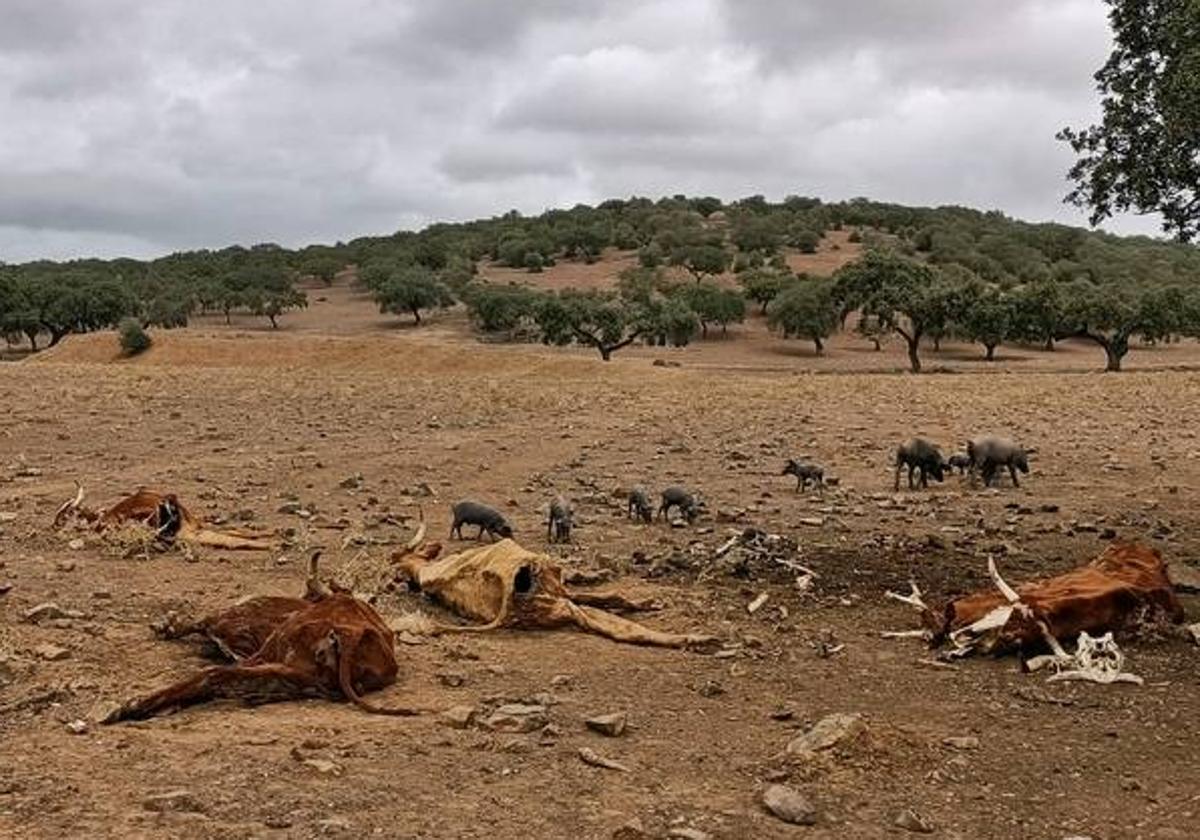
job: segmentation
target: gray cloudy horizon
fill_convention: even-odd
[[[1019,218],[1087,224],[1084,214],[1061,203],[1071,151],[1053,138],[1059,127],[1091,123],[1098,112],[1092,77],[1111,46],[1104,5],[1098,0],[922,0],[844,0],[836,5],[815,0],[566,0],[300,3],[293,0],[208,0],[0,0],[0,261],[87,256],[153,256],[175,250],[272,241],[291,246],[391,233],[398,229],[638,195],[814,195],[830,201],[859,196],[914,205],[958,204],[1003,211]],[[1113,231],[1158,234],[1156,219],[1124,216],[1105,225]]]

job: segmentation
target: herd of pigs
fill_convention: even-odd
[[[895,489],[899,490],[901,472],[906,469],[909,489],[915,489],[914,476],[918,476],[919,486],[927,489],[929,477],[941,483],[948,472],[958,471],[973,478],[978,472],[986,486],[991,486],[1001,469],[1007,469],[1014,486],[1019,486],[1017,472],[1028,474],[1028,452],[1022,447],[1009,439],[988,436],[972,439],[967,443],[966,451],[946,458],[936,444],[919,437],[909,439],[898,447],[895,460]],[[627,517],[650,523],[656,518],[669,520],[674,509],[690,524],[697,517],[703,505],[696,493],[682,486],[670,486],[663,490],[656,513],[646,487],[636,486],[628,493]],[[487,533],[492,539],[513,537],[514,530],[510,522],[495,508],[475,501],[463,501],[453,506],[451,537],[462,538],[462,526],[467,525],[478,527],[477,540]],[[570,503],[559,494],[550,502],[546,538],[551,542],[569,542],[573,524],[573,512]],[[818,489],[824,486],[825,470],[819,464],[789,459],[781,473],[797,478],[797,491],[805,490],[811,485]]]
[[[263,596],[246,600],[196,621],[172,615],[154,628],[165,639],[197,634],[207,637],[228,664],[210,666],[172,685],[122,704],[102,719],[107,723],[140,718],[222,697],[258,702],[313,695],[348,699],[367,711],[385,714],[416,714],[418,710],[377,707],[361,696],[394,683],[398,670],[392,630],[372,606],[348,589],[322,583],[317,576],[318,551],[313,557],[302,597]],[[575,627],[621,642],[669,647],[694,647],[713,643],[714,636],[660,632],[610,612],[634,612],[657,607],[615,592],[573,592],[563,583],[563,570],[551,557],[524,549],[511,540],[514,528],[498,510],[478,502],[464,501],[454,505],[451,537],[462,538],[463,526],[477,526],[476,541],[488,534],[494,543],[441,558],[441,545],[426,541],[423,519],[413,539],[388,559],[394,571],[412,591],[420,591],[476,624],[437,627],[437,632],[473,632],[500,627]],[[75,517],[99,531],[128,521],[148,527],[158,541],[169,544],[178,539],[217,547],[268,550],[272,544],[260,537],[208,529],[173,496],[143,489],[102,511],[85,508],[82,485],[74,498],[59,508],[54,521],[58,527]],[[921,437],[906,441],[896,452],[896,486],[902,469],[907,468],[911,488],[917,473],[924,488],[930,476],[939,481],[957,465],[974,478],[977,473],[990,485],[1003,467],[1017,484],[1016,471],[1028,472],[1027,451],[1009,440],[985,436],[969,442],[965,454],[946,460],[937,446]],[[629,493],[627,515],[648,523],[656,516],[680,524],[693,522],[703,505],[692,491],[674,485],[662,491],[656,514],[646,489],[637,487]],[[571,539],[572,509],[561,495],[549,504],[548,540],[567,541]],[[822,466],[790,459],[781,473],[797,478],[797,491],[826,484]]]

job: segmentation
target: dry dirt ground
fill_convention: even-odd
[[[733,336],[677,351],[631,349],[606,366],[584,351],[479,344],[452,313],[417,331],[376,315],[355,292],[341,286],[312,292],[313,305],[274,334],[249,321],[164,334],[140,360],[115,361],[112,335],[74,337],[44,355],[0,369],[0,835],[116,837],[684,838],[899,837],[896,815],[911,808],[942,838],[1190,838],[1200,823],[1200,650],[1159,627],[1120,640],[1143,685],[1048,684],[1005,658],[936,668],[918,642],[880,639],[879,630],[915,627],[914,615],[882,594],[915,578],[932,600],[987,584],[984,561],[992,553],[1010,581],[1067,569],[1095,556],[1112,536],[1149,541],[1173,561],[1196,561],[1200,523],[1193,501],[1200,474],[1200,383],[1184,369],[1200,359],[1194,344],[1134,353],[1130,373],[1098,375],[1099,351],[1073,346],[1054,354],[1012,349],[993,367],[975,361],[972,348],[947,347],[949,375],[884,374],[902,363],[897,347],[878,355],[840,337],[825,360],[805,358],[752,323]],[[216,703],[145,722],[71,732],[69,724],[204,665],[199,646],[156,640],[147,625],[171,609],[216,610],[245,595],[298,593],[308,549],[323,546],[331,576],[404,540],[419,505],[438,539],[449,526],[448,505],[465,496],[496,503],[513,518],[522,544],[558,555],[569,569],[612,569],[623,586],[667,603],[645,623],[668,630],[714,632],[725,642],[717,654],[627,647],[573,632],[500,632],[468,637],[413,638],[400,646],[401,679],[372,698],[381,704],[489,709],[506,700],[547,703],[551,730],[520,735],[447,727],[433,714],[407,719],[373,717],[342,703],[302,701],[252,707]],[[211,550],[122,557],[122,547],[76,530],[52,533],[48,522],[79,479],[97,504],[141,485],[173,490],[208,520],[244,521],[280,538],[269,555]],[[951,448],[969,434],[997,430],[1037,447],[1032,472],[1019,488],[973,489],[956,477],[927,491],[891,491],[890,455],[903,436],[922,432]],[[628,523],[614,490],[683,482],[701,491],[709,510],[691,529]],[[797,561],[818,573],[810,591],[798,589],[793,571],[762,562],[736,569],[711,557],[730,531],[753,525],[797,540]],[[784,755],[788,742],[829,713],[861,713],[868,733],[809,761]],[[819,812],[816,826],[790,827],[764,812],[759,796],[774,781],[807,793]],[[574,546],[545,548],[544,503],[555,490],[572,497],[580,517]],[[786,456],[820,459],[840,483],[821,494],[800,494],[778,473]],[[614,739],[587,731],[585,717],[625,710],[630,730]],[[389,619],[416,608],[447,618],[412,595],[385,595],[378,607]],[[630,772],[597,769],[579,760],[581,746],[626,764]],[[67,616],[34,624],[23,613],[50,600]],[[181,789],[180,810],[154,811],[152,797]],[[37,650],[47,643],[66,649],[65,659],[47,660]],[[1189,622],[1200,620],[1200,604],[1188,597]],[[746,605],[765,592],[767,603],[751,615]]]

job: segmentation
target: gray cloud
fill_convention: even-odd
[[[803,194],[996,207],[1025,217],[1082,222],[1081,214],[1060,204],[1070,155],[1052,136],[1061,125],[1087,123],[1096,112],[1091,76],[1109,49],[1103,5],[1088,0],[1020,0],[999,4],[786,0],[527,0],[513,3],[352,0],[327,5],[285,0],[138,3],[134,0],[7,0],[0,43],[0,260],[125,253],[137,255],[230,243],[331,241],[421,224],[636,194],[702,192],[725,196]],[[1122,219],[1114,228],[1154,232],[1153,219]]]

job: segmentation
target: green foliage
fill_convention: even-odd
[[[466,290],[463,298],[470,318],[477,328],[486,333],[507,333],[511,336],[520,329],[531,324],[542,297],[541,293],[528,287],[519,285],[497,285],[481,283],[473,285]]]
[[[702,244],[678,248],[671,256],[671,264],[682,266],[690,273],[698,283],[707,277],[721,274],[728,268],[730,261],[729,253],[722,246],[709,244]]]
[[[656,295],[664,293],[667,288],[666,281],[661,269],[641,267],[628,267],[619,273],[617,283],[618,292],[623,299],[630,302],[648,305]]]
[[[307,252],[301,259],[298,266],[299,273],[305,276],[317,277],[327,285],[332,284],[337,274],[343,267],[343,261],[333,254],[317,250]]]
[[[1013,320],[1012,331],[1014,336],[1041,344],[1048,350],[1053,350],[1055,340],[1072,332],[1072,326],[1064,297],[1064,284],[1055,280],[1043,279],[1020,285],[1012,290],[1013,308],[1012,316]]]
[[[1073,281],[1064,293],[1068,318],[1077,325],[1076,335],[1094,342],[1105,350],[1108,371],[1118,371],[1129,348],[1130,339],[1137,334],[1147,341],[1164,341],[1178,335],[1196,336],[1200,331],[1200,308],[1194,288],[1179,286],[1160,286],[1107,283],[1095,284],[1085,280]]]
[[[915,373],[920,371],[919,344],[924,336],[943,332],[954,316],[956,303],[961,290],[955,279],[943,276],[925,263],[887,251],[872,250],[867,252],[861,259],[842,268],[835,274],[834,298],[843,312],[856,309],[901,336],[906,341],[911,369]]]
[[[663,264],[664,260],[663,248],[657,242],[652,242],[639,248],[638,253],[639,264],[643,267],[648,268],[654,268]]]
[[[1017,298],[994,285],[976,282],[965,286],[957,320],[964,337],[984,345],[987,361],[993,361],[995,348],[1013,334],[1017,321]]]
[[[780,222],[775,217],[764,215],[745,215],[739,217],[732,226],[730,238],[740,252],[759,252],[772,253],[777,250],[783,239],[780,229]]]
[[[558,345],[577,343],[595,347],[605,361],[610,360],[613,353],[629,345],[643,335],[654,331],[655,326],[645,306],[623,300],[615,294],[601,291],[564,290],[560,292],[543,296],[534,315],[544,343]]]
[[[759,304],[763,313],[767,312],[769,304],[783,291],[795,282],[795,276],[789,271],[785,271],[769,268],[761,268],[747,271],[738,275],[738,280],[745,291],[745,297]]]
[[[415,265],[405,266],[395,267],[388,276],[374,291],[374,298],[379,306],[380,312],[398,314],[408,313],[413,315],[416,324],[422,324],[421,311],[436,308],[444,308],[454,305],[454,299],[449,290],[437,277],[434,272],[424,267]]]
[[[1200,232],[1200,4],[1194,0],[1107,0],[1114,37],[1113,52],[1095,77],[1101,97],[1102,122],[1080,131],[1065,128],[1058,136],[1069,143],[1079,157],[1069,174],[1076,186],[1066,200],[1091,210],[1091,222],[1095,226],[1116,212],[1161,213],[1165,230],[1188,242]]]
[[[529,273],[542,273],[544,262],[541,254],[535,251],[530,251],[525,254],[524,264]]]
[[[829,279],[804,279],[790,283],[767,307],[768,327],[781,332],[785,338],[797,337],[813,341],[818,355],[824,352],[823,341],[836,330],[839,322],[839,308],[834,296],[834,283]]]
[[[119,344],[124,355],[129,356],[137,355],[149,349],[152,344],[152,339],[139,322],[134,318],[123,318],[117,328]]]
[[[796,232],[791,238],[791,244],[803,253],[808,254],[816,253],[821,239],[820,234],[812,230],[804,229]]]
[[[654,301],[647,309],[647,322],[649,326],[645,337],[652,343],[661,346],[687,346],[698,331],[700,324],[698,316],[687,304],[675,297]]]
[[[695,313],[699,321],[703,338],[707,336],[707,329],[710,324],[719,324],[725,332],[729,323],[742,322],[745,316],[745,300],[741,294],[736,291],[722,288],[712,283],[698,283],[680,287],[672,296],[682,302]]]

